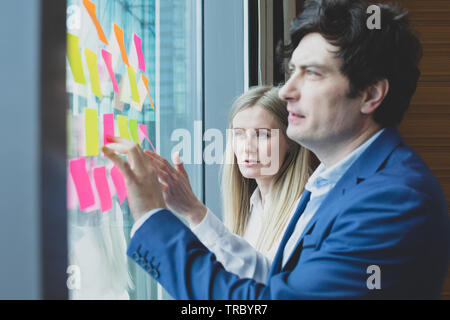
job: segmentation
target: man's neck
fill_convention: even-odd
[[[313,151],[321,162],[328,168],[333,166],[346,157],[350,154],[380,130],[383,128],[377,125],[371,127],[364,130],[359,134],[354,136],[339,143],[335,143],[331,146],[326,147],[321,150]]]

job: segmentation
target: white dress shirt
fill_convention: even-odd
[[[225,269],[237,275],[242,278],[251,278],[259,282],[265,282],[273,260],[279,245],[281,238],[277,239],[269,251],[260,252],[255,249],[260,234],[262,230],[263,223],[269,213],[263,209],[259,187],[255,189],[250,199],[250,217],[243,237],[239,237],[228,230],[224,225],[209,209],[204,219],[196,226],[191,228],[193,232],[208,249],[215,254],[218,261],[221,262]],[[267,199],[264,208],[269,206]],[[294,210],[291,215],[295,212]]]
[[[245,239],[230,232],[216,216],[208,210],[207,214],[200,224],[194,228],[191,229],[208,249],[216,254],[218,261],[221,261],[225,269],[242,277],[251,278],[259,282],[265,282],[273,259],[277,249],[278,245],[275,245],[272,252],[267,257],[258,251]],[[308,180],[305,188],[311,192],[311,197],[303,213],[298,220],[294,231],[287,243],[283,252],[283,266],[287,261],[296,245],[304,229],[315,213],[328,193],[356,160],[385,129],[382,129],[338,163],[327,169],[322,162]],[[137,229],[153,214],[162,209],[153,209],[134,223],[131,233],[131,238]],[[256,233],[251,232],[248,236],[248,241],[254,241]],[[252,224],[258,225],[257,219],[255,220]],[[291,212],[291,218],[295,211]],[[248,227],[245,236],[247,235]]]

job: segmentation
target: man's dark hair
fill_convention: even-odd
[[[384,127],[395,125],[400,123],[414,93],[420,73],[418,65],[422,55],[422,48],[418,39],[410,29],[406,12],[397,5],[376,4],[380,8],[381,20],[381,29],[369,29],[366,22],[371,15],[367,13],[368,3],[362,0],[307,0],[304,7],[304,11],[293,20],[290,29],[291,43],[286,46],[279,45],[278,52],[281,58],[290,58],[293,51],[304,36],[310,33],[319,33],[331,44],[339,48],[336,53],[337,57],[342,58],[341,73],[349,79],[350,86],[349,97],[354,98],[369,86],[384,78],[389,81],[389,92],[381,104],[374,113],[374,118],[377,123]]]

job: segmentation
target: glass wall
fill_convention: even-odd
[[[68,284],[71,299],[161,299],[170,298],[151,277],[125,255],[133,222],[120,173],[100,151],[107,135],[115,134],[140,143],[143,149],[154,150],[169,160],[172,152],[180,148],[180,136],[175,133],[182,130],[190,135],[192,146],[200,143],[200,159],[201,155],[201,122],[202,117],[201,96],[201,0],[67,0],[67,73],[66,84],[69,100],[67,116],[68,137],[67,164],[67,194],[69,246]],[[202,164],[186,164],[194,192],[202,200]],[[184,162],[195,163],[187,159],[184,153]],[[194,132],[200,128],[200,135]]]

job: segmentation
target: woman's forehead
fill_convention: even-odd
[[[256,106],[249,107],[237,112],[233,119],[233,128],[252,129],[260,129],[265,128],[270,129],[279,128],[279,125],[278,125],[274,115],[269,111],[258,105],[254,105]]]

